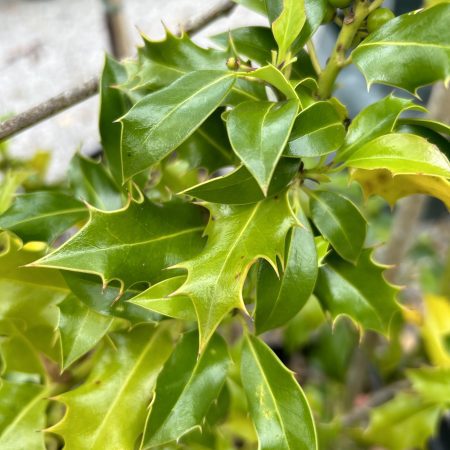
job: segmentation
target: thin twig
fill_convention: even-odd
[[[40,104],[1,123],[0,124],[0,142],[5,140],[81,102],[93,96],[98,93],[99,83],[98,77],[94,77],[83,84],[49,99]],[[231,12],[236,4],[230,0],[225,0],[217,6],[198,18],[187,23],[183,28],[184,31],[192,34],[198,31],[213,21]]]
[[[379,390],[374,392],[369,398],[366,404],[355,408],[341,418],[341,422],[344,427],[348,427],[360,421],[367,419],[370,411],[373,408],[381,405],[392,399],[398,392],[407,389],[411,386],[409,380],[402,380],[382,388]]]

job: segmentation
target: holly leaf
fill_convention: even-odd
[[[386,267],[375,263],[371,257],[372,249],[364,249],[361,254],[356,265],[344,261],[335,254],[329,255],[326,260],[326,265],[319,269],[319,275],[315,289],[315,293],[324,308],[330,312],[334,319],[341,315],[346,315],[366,329],[372,329],[388,335],[391,322],[395,314],[400,311],[400,307],[396,300],[397,289],[385,281],[383,273]]]
[[[242,346],[241,365],[241,376],[249,407],[251,417],[255,425],[258,434],[259,448],[263,450],[275,449],[280,450],[310,450],[318,448],[317,438],[312,414],[303,391],[294,378],[293,373],[282,364],[270,348],[256,337],[247,335]]]
[[[88,215],[87,209],[83,203],[70,196],[59,192],[49,191],[44,191],[17,195],[14,202],[10,208],[0,216],[0,226],[2,229],[12,231],[25,242],[36,241],[52,242],[59,236],[76,223],[87,219]]]
[[[428,119],[419,118],[411,117],[406,118],[402,118],[398,119],[396,125],[400,126],[403,125],[410,125],[424,127],[438,133],[450,136],[450,126],[446,124],[441,122]]]
[[[351,179],[357,181],[363,189],[364,195],[367,198],[373,195],[380,195],[392,206],[396,203],[398,199],[415,194],[423,194],[433,196],[441,200],[447,207],[450,211],[450,183],[445,178],[434,176],[430,176],[417,174],[413,175],[394,175],[386,169],[376,169],[372,170],[358,169],[354,169],[351,173]]]
[[[110,334],[115,346],[106,345],[99,354],[93,369],[88,378],[81,386],[53,398],[63,403],[66,407],[66,413],[62,420],[47,430],[62,435],[67,448],[88,448],[94,450],[103,450],[107,448],[133,449],[145,423],[147,407],[151,399],[156,379],[172,349],[171,338],[166,326],[161,325],[156,328],[148,326],[141,326],[129,332]]]
[[[105,212],[90,208],[90,220],[82,230],[57,249],[33,264],[33,266],[48,267],[95,274],[101,277],[104,285],[114,279],[119,280],[122,290],[138,282],[155,280],[163,269],[195,255],[203,246],[201,235],[203,228],[202,208],[188,204],[166,203],[163,207],[146,200],[139,204],[132,201],[123,209],[112,212]],[[127,258],[131,250],[134,258]]]
[[[175,291],[183,285],[186,279],[186,276],[176,276],[178,277],[169,278],[153,285],[143,292],[129,300],[130,303],[140,306],[156,313],[182,320],[191,321],[196,321],[196,316],[194,307],[190,298],[182,295],[176,296],[169,296]]]
[[[227,118],[227,128],[232,148],[256,180],[264,194],[267,195],[269,185],[278,162],[286,144],[297,114],[299,105],[297,101],[292,100],[284,103],[264,102],[245,102],[240,104],[231,111]]]
[[[441,367],[450,368],[450,353],[446,347],[445,340],[450,333],[450,301],[445,297],[433,295],[426,295],[424,298],[425,313],[423,323],[421,330],[426,352],[431,362],[436,365]]]
[[[313,222],[323,236],[328,240],[339,255],[346,260],[352,263],[356,264],[363,247],[365,241],[367,224],[359,209],[347,198],[339,194],[329,191],[309,191],[310,201],[310,211]]]
[[[298,96],[294,88],[289,81],[278,68],[271,64],[265,66],[257,69],[245,75],[252,77],[263,80],[280,91],[288,99],[295,99],[299,100]]]
[[[220,50],[202,48],[194,43],[185,32],[178,36],[174,35],[166,27],[166,34],[165,39],[158,41],[150,40],[147,36],[142,35],[144,45],[138,48],[138,54],[137,69],[128,84],[131,89],[143,89],[149,91],[155,91],[167,86],[175,81],[185,74],[199,70],[220,70],[224,68],[227,58],[227,53]]]
[[[424,367],[419,369],[412,369],[407,371],[407,375],[412,383],[413,388],[420,396],[424,401],[438,405],[445,409],[447,408],[450,402],[450,367],[445,368],[439,367]]]
[[[125,82],[127,78],[126,68],[110,56],[106,55],[103,69],[100,81],[100,104],[99,129],[102,145],[109,168],[114,179],[119,185],[122,183],[122,165],[120,149],[121,125],[115,121],[120,117],[124,115],[131,105],[125,94],[116,87]]]
[[[381,445],[389,450],[403,450],[406,448],[424,448],[425,443],[433,433],[436,427],[440,413],[439,407],[425,402],[415,394],[407,393],[400,393],[392,400],[379,407],[372,409],[371,414],[369,428],[365,431],[364,436],[367,441]]]
[[[256,297],[255,327],[258,334],[283,325],[293,318],[303,307],[313,291],[318,273],[318,259],[314,237],[308,224],[301,227],[294,227],[288,243],[283,272],[278,276],[270,264],[265,261],[261,261],[258,274]],[[306,219],[301,212],[299,219],[302,224],[308,223]]]
[[[210,221],[205,232],[209,237],[204,249],[199,255],[188,261],[179,264],[175,267],[186,269],[189,273],[185,284],[174,293],[178,295],[187,295],[191,298],[195,308],[199,325],[200,339],[200,352],[204,350],[205,345],[223,318],[235,307],[246,311],[242,296],[242,289],[248,271],[253,263],[260,258],[267,259],[276,269],[276,257],[283,259],[286,234],[296,222],[292,212],[286,195],[267,199],[253,205],[237,206],[214,204],[206,205],[211,213]]]
[[[224,122],[221,117],[222,109],[218,109],[209,116],[203,124],[185,141],[177,148],[177,159],[188,163],[190,168],[204,168],[210,173],[214,172],[218,169],[233,164],[235,157],[231,148]]]
[[[396,124],[401,113],[410,109],[425,111],[425,109],[415,104],[409,99],[400,98],[390,95],[368,106],[358,113],[351,123],[346,134],[344,143],[337,153],[336,161],[344,161],[363,145],[380,136],[393,132]]]
[[[264,195],[255,179],[245,166],[242,165],[232,172],[226,175],[214,178],[190,188],[180,193],[201,199],[211,203],[232,204],[245,204],[256,203],[264,199]],[[272,179],[267,191],[267,197],[271,197],[281,192],[292,180],[297,173],[300,165],[299,161],[288,158],[281,158],[273,174]]]
[[[252,26],[248,27],[243,27],[235,29],[208,38],[223,49],[227,49],[230,44],[236,53],[260,64],[265,65],[271,61],[271,50],[275,49],[277,45],[270,28],[259,26]]]
[[[0,288],[3,295],[0,304],[0,333],[4,338],[1,344],[1,351],[3,362],[3,372],[8,373],[20,373],[34,376],[33,380],[39,382],[48,377],[41,356],[41,352],[51,359],[57,361],[59,357],[59,350],[55,343],[55,331],[58,321],[58,311],[55,305],[62,301],[69,293],[68,289],[59,273],[52,273],[48,269],[28,268],[23,266],[41,257],[45,248],[43,244],[33,243],[28,244],[23,247],[20,241],[7,233],[1,233],[0,238],[0,245],[3,251],[0,255]]]
[[[168,155],[193,133],[222,102],[233,86],[235,79],[234,73],[220,71],[204,70],[189,73],[183,76],[169,86],[154,93],[148,95],[134,105],[126,115],[121,118],[122,128],[122,158],[124,181],[158,162]],[[177,132],[173,133],[174,128]]]
[[[65,300],[58,305],[60,311],[60,315],[58,327],[60,332],[61,350],[62,359],[61,364],[62,370],[66,370],[70,365],[97,345],[98,342],[103,338],[110,328],[115,319],[101,315],[89,308],[74,295],[68,295]]]
[[[272,29],[275,40],[278,45],[278,55],[277,63],[279,64],[285,61],[289,49],[300,33],[306,20],[306,15],[304,1],[302,0],[283,0],[283,8],[280,15],[277,18],[272,24]]]
[[[443,153],[435,146],[422,137],[411,134],[401,133],[392,133],[377,138],[371,141],[354,151],[344,164],[348,166],[361,169],[386,169],[395,174],[414,174],[450,177],[450,163]]]
[[[6,380],[2,380],[0,390],[0,447],[4,450],[14,450],[20,448],[24,449],[45,450],[44,435],[42,431],[46,424],[46,416],[45,412],[48,402],[45,398],[49,391],[43,386],[31,383],[23,383]]]
[[[339,115],[331,103],[326,101],[314,103],[302,111],[298,116],[293,127],[288,146],[284,153],[285,156],[302,157],[315,157],[325,155],[334,152],[342,145],[345,135],[345,128]]]
[[[141,448],[146,449],[166,444],[175,441],[196,428],[201,429],[203,421],[214,400],[218,398],[226,377],[230,363],[230,359],[225,341],[217,333],[212,337],[202,354],[198,357],[198,344],[199,340],[197,330],[183,336],[158,377],[154,399],[144,432]]]
[[[306,20],[299,35],[292,46],[292,53],[297,56],[302,50],[308,40],[316,31],[322,23],[327,11],[328,4],[327,0],[304,0],[304,7],[306,15]]]
[[[125,319],[134,324],[138,324],[144,322],[157,322],[161,317],[141,308],[126,301],[142,291],[136,287],[129,288],[121,295],[120,285],[112,283],[105,287],[102,282],[100,277],[90,274],[67,271],[63,271],[62,274],[65,281],[73,294],[89,308],[107,317],[116,317]]]
[[[84,157],[77,153],[72,159],[68,173],[69,180],[73,191],[78,198],[101,210],[115,210],[120,209],[123,205],[123,198],[119,188],[101,163]]]
[[[370,34],[352,53],[352,59],[364,75],[369,86],[373,83],[380,83],[402,88],[411,92],[416,93],[419,87],[441,80],[448,80],[450,76],[450,35],[448,31],[448,20],[450,16],[450,3],[443,3],[431,8],[402,15],[388,22],[375,32]]]

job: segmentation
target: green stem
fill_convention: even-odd
[[[379,7],[383,2],[383,0],[375,0],[371,2],[368,0],[356,0],[354,10],[347,13],[344,19],[342,27],[333,50],[326,66],[319,78],[319,83],[318,96],[322,99],[326,99],[330,97],[334,86],[335,81],[338,75],[347,62],[346,53],[350,48],[354,38],[359,29],[370,12]]]
[[[312,65],[317,75],[320,76],[322,69],[320,65],[315,47],[313,43],[312,39],[308,39],[306,46],[307,45],[308,54],[310,58]]]

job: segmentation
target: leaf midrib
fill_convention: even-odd
[[[132,243],[127,243],[117,244],[99,248],[100,247],[88,248],[83,248],[81,252],[83,254],[115,250],[119,248],[127,248],[137,246],[146,245],[154,242],[158,242],[177,237],[183,235],[203,230],[204,226],[195,227],[174,233],[143,241],[136,242]],[[70,257],[74,255],[79,253],[79,251],[73,251],[69,256]],[[60,259],[64,259],[68,256],[63,255],[62,255]],[[42,260],[45,262],[46,257]],[[49,257],[53,255],[50,254]]]
[[[350,238],[347,234],[345,228],[341,224],[331,209],[325,202],[320,199],[320,197],[312,193],[310,193],[310,194],[318,203],[324,207],[329,214],[333,220],[338,226],[345,238],[349,246],[349,247],[353,249],[353,246]]]
[[[255,349],[249,338],[247,338],[247,342],[249,346],[250,351],[251,351],[257,366],[261,373],[262,377],[269,389],[268,389],[274,405],[279,422],[285,437],[285,441],[290,449],[291,448],[289,441],[287,437],[285,426],[277,403],[276,398],[273,393],[271,385],[268,380],[264,370],[260,362]]]
[[[103,417],[93,436],[94,440],[93,439],[91,448],[94,448],[100,433],[105,425],[106,422],[113,410],[119,400],[120,397],[128,386],[127,386],[139,367],[145,357],[152,346],[153,343],[158,335],[160,330],[156,330],[143,350],[140,356],[136,361],[134,366],[128,374],[125,379],[123,384],[119,390],[115,398],[111,404],[107,412]]]
[[[27,223],[32,223],[33,221],[37,221],[50,217],[59,216],[78,213],[79,212],[87,212],[86,208],[72,208],[74,209],[66,210],[61,210],[55,211],[48,213],[42,214],[18,221],[11,225],[8,226],[12,227],[16,227]]]
[[[5,436],[7,436],[11,431],[20,421],[39,401],[44,399],[41,396],[43,392],[41,391],[29,402],[28,403],[26,407],[22,408],[20,412],[16,416],[12,422],[5,428],[1,436],[0,440],[4,440]]]

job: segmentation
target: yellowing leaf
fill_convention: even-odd
[[[426,350],[430,359],[435,365],[443,367],[450,368],[450,355],[443,341],[444,336],[450,335],[450,300],[444,297],[432,295],[428,295],[424,297],[425,305],[425,312],[424,323],[422,327],[422,334],[424,341]]]
[[[245,307],[242,297],[242,288],[249,268],[259,258],[267,259],[275,268],[277,256],[283,261],[284,254],[285,238],[288,231],[296,222],[288,202],[287,196],[283,194],[252,205],[239,206],[208,204],[211,214],[210,221],[207,228],[208,241],[205,248],[197,257],[176,266],[187,269],[188,275],[186,283],[174,293],[188,295],[192,300],[196,311],[200,333],[200,352],[223,318],[235,307],[245,311]]]
[[[383,169],[368,170],[362,169],[356,169],[351,172],[351,178],[356,181],[362,186],[365,197],[369,197],[373,195],[379,195],[385,199],[391,206],[395,204],[397,200],[408,195],[419,194],[423,194],[433,196],[439,199],[450,209],[450,182],[443,177],[422,175],[418,174],[412,175],[393,175],[389,170]]]

